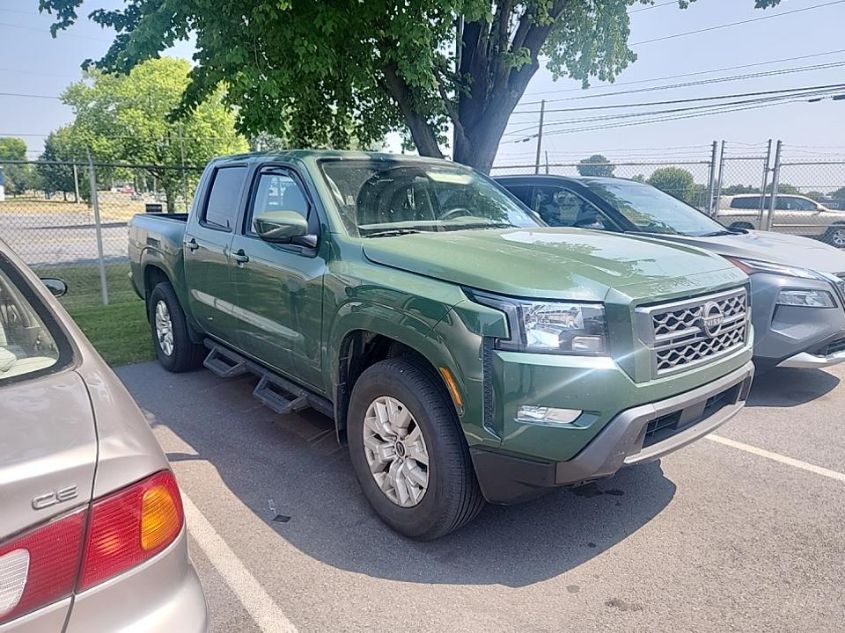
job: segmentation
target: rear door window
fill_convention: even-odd
[[[63,364],[70,354],[69,346],[44,306],[8,261],[0,257],[0,387],[11,382],[51,372]]]
[[[247,171],[246,166],[237,166],[235,167],[224,167],[217,169],[209,193],[203,218],[203,223],[210,228],[227,231],[231,231],[237,219],[241,194]]]

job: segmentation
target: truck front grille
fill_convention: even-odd
[[[747,292],[744,288],[667,304],[662,304],[638,309],[643,325],[643,338],[652,350],[654,372],[659,375],[687,368],[710,361],[741,347],[746,343],[748,332]]]

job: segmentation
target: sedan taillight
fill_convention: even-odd
[[[75,591],[83,591],[138,565],[162,551],[177,538],[185,521],[180,493],[172,472],[167,469],[95,501],[89,507],[51,521],[0,545],[0,624],[68,596]],[[88,519],[87,533],[84,527]]]

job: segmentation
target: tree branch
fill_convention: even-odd
[[[393,98],[400,110],[410,131],[417,149],[421,155],[439,158],[443,157],[433,129],[426,117],[415,110],[410,87],[398,73],[398,69],[394,63],[389,63],[382,71],[382,76],[379,81],[380,86]]]
[[[434,68],[434,73],[436,78],[438,91],[447,113],[453,124],[455,133],[455,146],[460,142],[467,142],[465,131],[458,109],[458,105],[450,98],[446,91],[445,80],[441,69]]]

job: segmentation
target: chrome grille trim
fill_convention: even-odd
[[[691,299],[637,308],[637,328],[640,337],[652,353],[652,372],[654,376],[661,376],[711,362],[744,346],[748,339],[749,325],[748,296],[745,287],[697,297]],[[722,324],[714,334],[709,334],[704,327],[704,309],[712,303],[716,305],[723,316]]]

